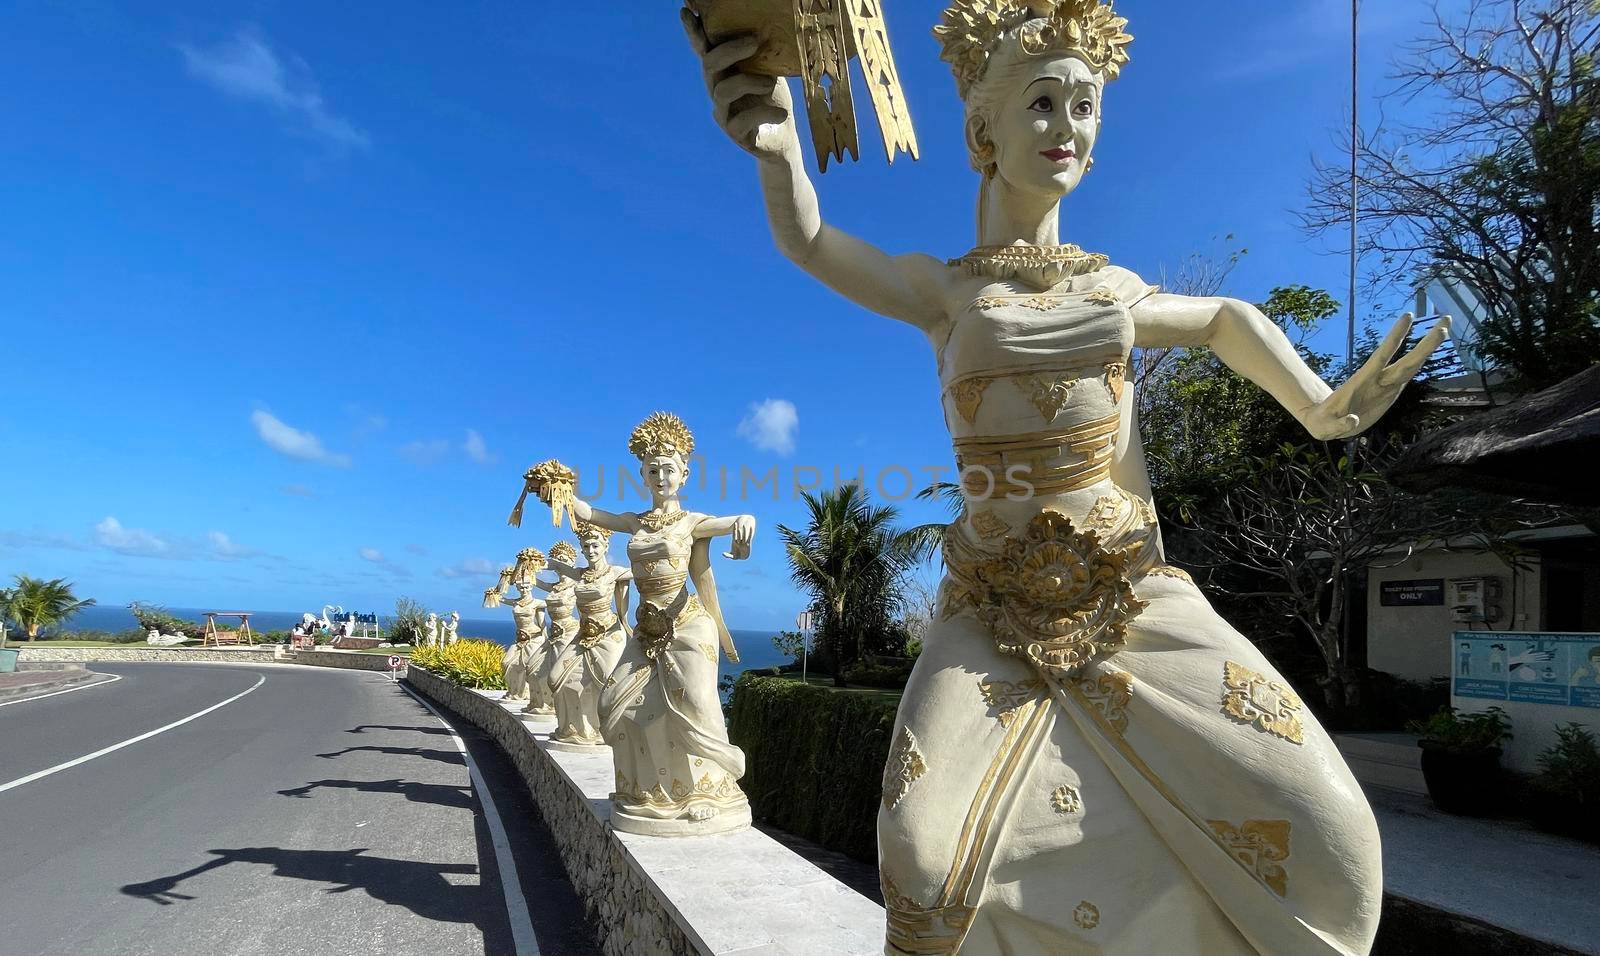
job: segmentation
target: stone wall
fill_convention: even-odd
[[[123,647],[52,647],[23,644],[19,659],[21,663],[170,662],[276,663],[388,672],[388,655],[329,650],[301,650],[290,653],[281,645],[259,645],[246,649],[228,649],[193,647],[163,648],[134,644]]]
[[[53,647],[22,644],[19,661],[24,662],[197,662],[270,663],[276,660],[272,646],[241,650],[190,647],[178,648],[160,648],[136,644],[125,647]]]
[[[615,777],[609,756],[580,755],[547,750],[546,733],[524,724],[515,708],[500,704],[501,692],[464,689],[419,668],[409,668],[406,679],[414,688],[492,736],[515,764],[554,839],[564,867],[598,932],[605,956],[801,956],[877,956],[883,951],[884,909],[761,832],[751,829],[704,837],[662,838],[612,831],[608,796]]]
[[[490,734],[515,763],[556,843],[565,870],[598,933],[604,956],[696,956],[705,951],[695,948],[655,896],[605,822],[527,730],[518,717],[499,704],[498,700],[459,686],[419,668],[409,668],[405,680],[428,697]]]

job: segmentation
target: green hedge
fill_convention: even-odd
[[[756,820],[867,862],[877,863],[876,821],[883,769],[887,759],[898,699],[872,693],[838,692],[788,679],[745,673],[735,684],[731,704],[730,737],[747,755],[747,769],[741,784],[749,799]]]

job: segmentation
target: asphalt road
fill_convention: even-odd
[[[497,813],[488,815],[452,736],[424,707],[380,673],[249,665],[95,664],[93,670],[121,675],[121,681],[0,708],[0,956],[186,954],[496,954],[578,956],[597,952],[577,899],[513,769],[491,742],[454,720],[483,778]],[[154,731],[150,737],[31,780],[31,776]],[[502,871],[524,900],[528,920],[519,924],[517,893],[505,893]],[[237,695],[232,701],[181,726],[160,729]],[[497,817],[511,853],[496,855],[496,824]]]

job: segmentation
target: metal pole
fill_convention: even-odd
[[[1359,142],[1358,51],[1359,0],[1351,0],[1351,124],[1350,237],[1349,300],[1347,338],[1347,367],[1353,364],[1356,322],[1357,295],[1358,225],[1358,164]]]

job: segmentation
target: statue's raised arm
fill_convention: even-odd
[[[1282,330],[1253,305],[1237,299],[1156,294],[1142,300],[1132,311],[1135,328],[1135,344],[1140,347],[1208,346],[1231,369],[1267,391],[1316,438],[1326,440],[1350,437],[1369,429],[1397,399],[1401,391],[1450,332],[1450,317],[1440,317],[1412,351],[1395,359],[1413,325],[1413,316],[1407,313],[1394,325],[1369,360],[1337,390],[1331,389],[1303,360]]]
[[[836,292],[867,309],[927,330],[943,319],[943,287],[950,270],[940,260],[921,254],[893,256],[824,222],[815,189],[806,172],[788,84],[784,78],[748,73],[740,65],[758,52],[759,40],[753,36],[734,38],[714,45],[708,42],[699,17],[685,7],[680,13],[690,44],[700,59],[717,123],[739,146],[757,158],[767,213],[776,244],[784,255]]]

